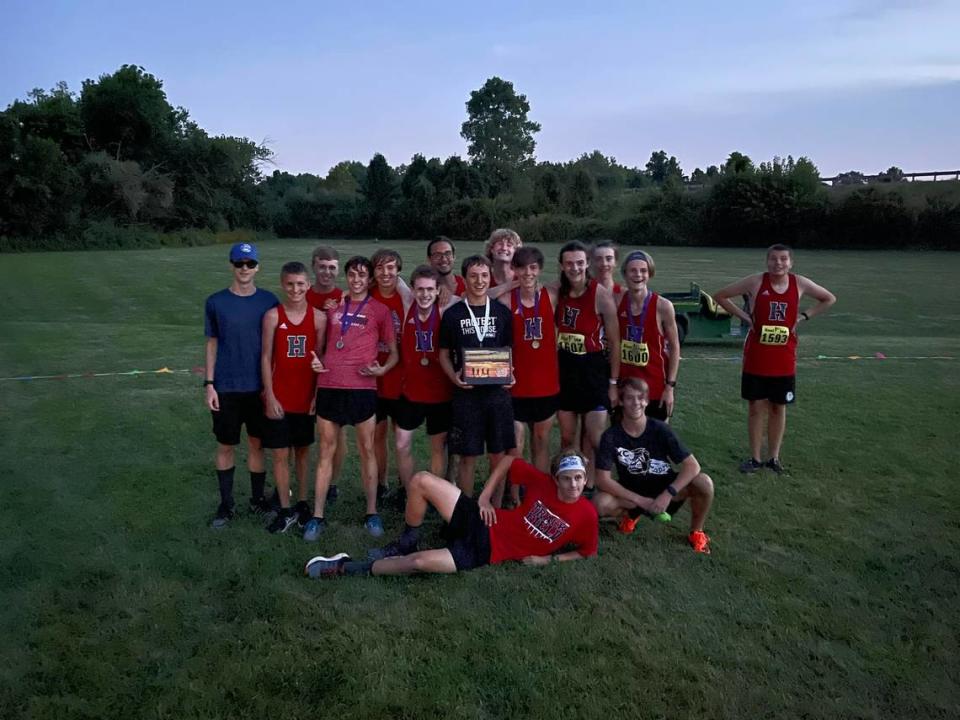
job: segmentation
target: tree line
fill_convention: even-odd
[[[493,227],[510,225],[531,243],[606,238],[629,244],[668,245],[765,246],[775,242],[818,248],[960,248],[960,182],[904,183],[898,167],[883,173],[888,182],[868,185],[851,180],[832,188],[824,186],[817,168],[808,158],[778,157],[757,164],[741,152],[731,152],[724,162],[686,174],[675,157],[657,149],[643,168],[625,166],[597,150],[564,163],[535,161],[535,136],[541,126],[529,119],[530,103],[507,81],[494,77],[469,96],[461,132],[468,146],[468,157],[428,158],[416,153],[408,164],[392,168],[380,153],[365,163],[354,160],[341,161],[322,176],[309,173],[266,172],[273,158],[269,147],[246,138],[211,136],[190,119],[187,110],[169,104],[161,81],[137,66],[125,65],[114,73],[85,81],[77,95],[62,83],[50,91],[35,90],[0,113],[0,250],[145,246],[207,242],[217,233],[250,229],[290,237],[422,238],[440,234],[463,240],[483,239]],[[845,178],[863,177],[853,170]]]

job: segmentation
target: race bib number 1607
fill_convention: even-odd
[[[559,333],[557,340],[557,347],[570,353],[578,355],[586,354],[585,343],[585,335],[574,333]]]

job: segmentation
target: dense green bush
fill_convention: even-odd
[[[32,91],[27,101],[16,101],[0,114],[0,251],[138,247],[215,242],[215,234],[245,228],[292,237],[424,238],[442,233],[458,240],[481,240],[495,227],[514,226],[528,244],[607,237],[625,244],[669,245],[764,246],[781,241],[800,247],[960,249],[960,182],[907,183],[898,168],[891,168],[879,183],[867,184],[862,173],[844,173],[846,184],[825,188],[812,161],[787,157],[757,164],[740,152],[732,152],[723,165],[694,170],[688,183],[676,158],[658,149],[643,169],[626,167],[596,151],[565,163],[542,162],[488,163],[451,156],[445,160],[414,155],[409,165],[393,168],[379,152],[366,164],[344,160],[323,176],[276,171],[264,178],[259,169],[271,152],[245,138],[212,137],[190,120],[186,110],[169,105],[160,81],[137,66],[124,66],[113,74],[86,81],[78,97],[61,84],[49,92]]]

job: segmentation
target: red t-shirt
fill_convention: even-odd
[[[768,272],[764,274],[754,302],[752,314],[753,323],[745,341],[743,369],[746,373],[770,377],[792,376],[796,374],[796,357],[797,337],[793,330],[797,322],[800,296],[796,275],[788,274],[788,286],[784,293],[778,293],[773,289]]]
[[[376,389],[376,377],[360,375],[359,370],[370,365],[376,360],[379,342],[391,343],[394,339],[394,329],[388,308],[371,297],[359,312],[362,302],[350,301],[346,295],[336,309],[327,312],[326,345],[323,360],[324,367],[329,371],[317,374],[317,387],[332,389]],[[348,319],[344,319],[346,304],[349,300]],[[337,342],[343,339],[343,348],[337,349]],[[346,322],[346,334],[342,333],[341,325]]]
[[[274,336],[272,359],[272,385],[274,394],[285,412],[294,413],[308,413],[313,399],[316,382],[316,375],[311,367],[312,357],[311,352],[317,348],[317,332],[314,317],[314,309],[308,305],[303,318],[299,324],[292,324],[282,304],[277,306],[278,321]]]
[[[315,308],[325,312],[324,306],[327,300],[332,299],[339,302],[344,292],[339,288],[335,287],[330,292],[322,293],[318,293],[311,286],[307,291],[306,297],[308,304]]]
[[[590,557],[596,554],[598,545],[598,515],[592,503],[583,497],[571,504],[558,499],[556,484],[552,478],[523,460],[514,460],[508,473],[511,483],[525,486],[524,502],[517,508],[510,510],[496,509],[497,521],[489,530],[491,549],[490,564],[522,559],[528,556],[544,556],[552,554],[569,545],[573,546],[582,557]]]
[[[388,373],[377,379],[378,397],[389,399],[398,399],[401,394],[403,383],[403,374],[404,370],[402,360],[396,364]],[[404,312],[402,296],[397,292],[387,298],[383,296],[377,286],[371,290],[371,296],[387,307],[390,312],[394,330],[394,338],[400,338],[402,320]],[[378,349],[377,361],[381,364],[385,364],[390,355],[387,343],[381,343]]]
[[[525,398],[549,397],[559,393],[559,376],[554,313],[547,288],[541,288],[538,308],[523,306],[520,300],[520,291],[518,287],[510,294],[510,306],[512,311],[513,357],[515,384],[511,391],[512,397]]]
[[[454,275],[455,284],[456,286],[454,294],[463,297],[466,291],[465,279],[462,276]]]
[[[408,312],[403,325],[400,346],[400,351],[403,367],[402,395],[411,401],[421,403],[438,403],[450,401],[452,394],[452,385],[439,364],[439,331],[441,315],[438,306],[434,306],[436,313],[420,324],[418,329],[417,305],[415,303]],[[427,365],[422,364],[423,359],[427,360]]]
[[[621,353],[620,378],[636,377],[645,380],[649,387],[649,401],[660,401],[664,390],[666,378],[666,356],[664,350],[664,339],[659,327],[657,315],[659,296],[651,291],[647,291],[649,300],[645,315],[641,322],[642,308],[633,314],[631,326],[630,308],[631,296],[627,294],[621,299],[618,310],[618,316],[620,327]]]
[[[596,296],[598,284],[595,279],[591,279],[585,292],[577,298],[568,296],[558,298],[557,320],[559,335],[557,344],[559,349],[576,355],[603,351],[602,335],[604,326],[601,318],[596,311]]]

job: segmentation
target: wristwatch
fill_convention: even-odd
[[[672,387],[670,388],[675,388],[677,384],[677,380],[666,380],[665,383],[666,385]]]
[[[203,382],[203,387],[214,385],[214,380],[206,379]]]
[[[671,497],[676,497],[678,493],[678,492],[672,484],[671,484],[666,487],[666,490]]]

